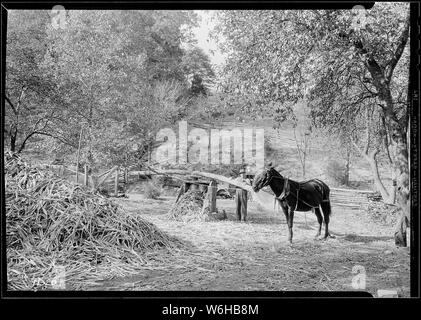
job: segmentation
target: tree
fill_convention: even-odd
[[[383,143],[387,145],[387,133],[380,133],[379,130],[383,130],[384,122],[381,122],[381,117],[373,106],[367,105],[365,111],[364,119],[361,119],[364,124],[360,125],[359,127],[355,126],[353,131],[357,130],[360,132],[365,132],[365,138],[361,138],[359,143],[356,141],[355,132],[351,132],[349,137],[353,145],[358,152],[367,162],[370,166],[373,176],[374,184],[376,188],[380,193],[384,201],[389,204],[395,203],[396,189],[394,186],[390,192],[385,187],[380,176],[378,160],[382,144]],[[390,164],[392,164],[392,162],[388,147],[383,148]]]
[[[300,101],[294,105],[293,110],[293,114],[292,118],[293,122],[294,140],[295,139],[298,156],[301,164],[302,170],[302,177],[305,178],[306,176],[306,162],[309,155],[313,128],[311,120],[309,116],[310,111],[305,101]]]
[[[7,42],[6,63],[6,87],[5,98],[6,102],[5,125],[6,138],[8,138],[10,150],[14,152],[22,152],[30,140],[39,135],[54,137],[63,143],[72,145],[72,141],[62,129],[64,124],[69,121],[63,112],[62,106],[66,103],[56,89],[54,78],[45,76],[40,65],[44,57],[46,50],[47,39],[45,30],[50,18],[46,11],[9,11]]]
[[[183,25],[190,22],[191,14],[180,11],[155,11],[151,12],[139,11],[71,11],[68,15],[65,30],[48,28],[48,47],[43,66],[45,71],[57,81],[59,88],[67,87],[71,89],[63,93],[71,106],[70,109],[80,121],[74,131],[78,132],[81,126],[86,127],[87,134],[82,153],[91,166],[95,163],[105,164],[127,161],[128,153],[135,154],[139,151],[131,146],[133,140],[137,139],[138,144],[151,143],[153,133],[158,126],[174,121],[185,106],[184,91],[186,84],[186,78],[180,65],[183,52],[180,46],[183,35],[181,31]]]
[[[225,49],[230,53],[225,72],[232,75],[231,88],[255,93],[260,98],[262,107],[273,99],[282,103],[294,102],[307,94],[318,110],[312,114],[323,119],[332,126],[339,126],[347,119],[364,112],[364,100],[377,107],[384,117],[387,129],[390,134],[390,149],[397,181],[397,202],[402,210],[402,215],[395,231],[395,241],[398,246],[406,246],[406,227],[409,220],[409,185],[407,139],[408,117],[407,102],[400,99],[407,91],[408,76],[404,66],[408,56],[406,51],[409,33],[409,12],[407,4],[395,3],[376,3],[372,9],[366,12],[370,22],[361,30],[355,28],[355,13],[343,10],[275,11],[225,11],[219,14],[219,22],[218,30],[226,38]],[[332,111],[340,105],[341,112]],[[303,91],[304,85],[308,88],[308,92]]]
[[[187,53],[183,48],[184,44],[193,44],[192,35],[188,30],[198,22],[194,11],[171,10],[167,11],[73,11],[66,11],[66,23],[63,29],[52,24],[47,11],[9,11],[6,92],[6,136],[12,150],[22,151],[29,142],[42,146],[49,151],[61,149],[69,158],[74,160],[80,133],[83,128],[81,157],[83,162],[89,162],[92,168],[97,164],[107,165],[143,159],[154,139],[154,134],[160,127],[169,125],[180,118],[187,108],[188,94]],[[62,148],[65,144],[72,149]],[[196,70],[193,65],[189,70]]]
[[[215,74],[209,58],[201,48],[194,46],[190,46],[185,52],[182,59],[182,68],[184,73],[191,81],[191,85],[190,89],[191,95],[196,96],[200,94],[207,94],[214,81]]]

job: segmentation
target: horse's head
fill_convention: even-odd
[[[269,184],[273,177],[277,173],[275,169],[273,168],[272,163],[268,163],[262,172],[256,175],[253,181],[252,187],[255,192],[257,192]]]

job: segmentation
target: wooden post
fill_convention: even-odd
[[[217,184],[215,180],[212,180],[210,184],[208,189],[209,199],[209,212],[216,212],[217,210],[216,204],[217,188]]]
[[[115,180],[114,191],[116,198],[118,195],[118,190],[119,174],[119,167],[117,167],[116,169],[115,176]]]
[[[176,199],[174,203],[175,204],[179,201],[180,197],[184,194],[185,190],[185,185],[184,183],[181,187],[180,185],[179,191],[177,195]]]
[[[185,182],[183,188],[183,193],[189,192],[187,191],[190,189],[191,185],[191,183],[187,182]]]
[[[84,169],[84,185],[87,186],[88,186],[88,166],[89,165],[85,164]]]
[[[199,188],[197,184],[193,183],[192,183],[190,187],[190,188],[192,191],[196,191],[200,189]],[[193,177],[192,180],[195,181],[199,179],[197,177]]]

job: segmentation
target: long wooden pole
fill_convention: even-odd
[[[76,183],[78,183],[79,164],[80,156],[80,152],[82,136],[83,127],[81,127],[79,140],[77,156],[76,171]]]
[[[244,182],[240,181],[220,175],[215,174],[206,172],[198,171],[194,171],[177,169],[157,170],[152,169],[145,171],[132,171],[132,173],[143,175],[155,175],[153,174],[162,175],[173,175],[171,174],[198,176],[212,179],[234,185],[245,190],[252,191],[252,187]]]

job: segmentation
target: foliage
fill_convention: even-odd
[[[405,229],[410,218],[409,195],[410,191],[407,131],[409,124],[408,101],[409,101],[408,80],[409,5],[401,3],[376,3],[371,10],[350,10],[224,11],[219,14],[219,24],[216,30],[227,40],[222,48],[230,54],[225,68],[226,84],[231,91],[253,93],[260,107],[256,112],[275,114],[275,109],[270,107],[269,101],[281,102],[280,108],[288,115],[291,105],[297,102],[299,98],[307,97],[313,106],[312,117],[323,126],[337,132],[343,130],[359,133],[355,129],[361,122],[365,110],[369,107],[375,107],[385,121],[383,133],[389,135],[390,141],[384,145],[393,165],[393,170],[397,178],[397,201],[403,212],[395,233],[395,241],[398,246],[406,245]],[[361,15],[365,16],[366,25],[355,23],[361,19]],[[373,149],[374,154],[379,150]]]
[[[161,192],[160,188],[157,185],[156,181],[152,180],[150,180],[145,184],[144,193],[145,197],[149,199],[156,199],[160,196]]]
[[[189,79],[191,71],[201,75],[209,82],[213,72],[205,53],[194,47],[189,28],[198,24],[194,11],[82,11],[74,10],[66,12],[66,23],[64,29],[52,25],[47,11],[9,11],[6,96],[8,101],[6,113],[6,139],[22,152],[27,142],[43,147],[50,153],[55,150],[74,162],[80,134],[82,128],[81,160],[96,165],[106,166],[118,163],[132,163],[144,158],[156,132],[162,127],[173,123],[185,115],[189,99]],[[182,43],[188,43],[190,51],[183,50]],[[62,147],[65,142],[69,147]]]
[[[218,14],[219,23],[217,30],[227,41],[221,46],[230,54],[224,70],[228,75],[227,84],[232,91],[251,92],[257,96],[263,111],[267,111],[264,105],[274,100],[282,102],[282,109],[286,110],[290,104],[309,93],[313,99],[320,98],[317,103],[332,104],[332,99],[340,96],[348,99],[337,99],[351,107],[358,99],[356,89],[368,88],[373,92],[373,84],[366,83],[368,74],[363,65],[352,42],[344,40],[343,34],[353,33],[353,22],[356,14],[348,10],[264,11],[223,11]],[[407,4],[376,4],[372,9],[367,11],[369,23],[361,37],[364,44],[381,64],[391,58],[407,15]],[[407,77],[392,78],[392,84],[405,85]],[[350,113],[342,115],[343,119],[358,112],[358,108],[353,108]],[[406,55],[399,66],[405,70]],[[365,89],[365,99],[372,97]],[[323,95],[328,91],[332,96],[328,99],[329,95]],[[402,89],[396,88],[397,96]]]
[[[191,80],[190,93],[193,96],[197,96],[201,94],[208,95],[210,88],[213,84],[215,75],[209,57],[204,53],[203,49],[197,47],[193,47],[186,50],[182,58],[182,68],[186,76]]]
[[[347,176],[346,170],[346,166],[342,163],[337,160],[331,160],[326,163],[325,171],[326,175],[331,182],[336,184],[337,185],[342,185],[346,184],[346,174]]]
[[[47,40],[45,27],[50,19],[45,11],[25,11],[10,11],[8,21],[6,72],[6,82],[5,137],[11,150],[20,152],[24,149],[28,141],[37,135],[51,136],[67,144],[71,144],[63,129],[67,123],[72,121],[72,118],[62,112],[60,107],[67,106],[55,84],[54,78],[44,74],[41,66],[46,50]]]

